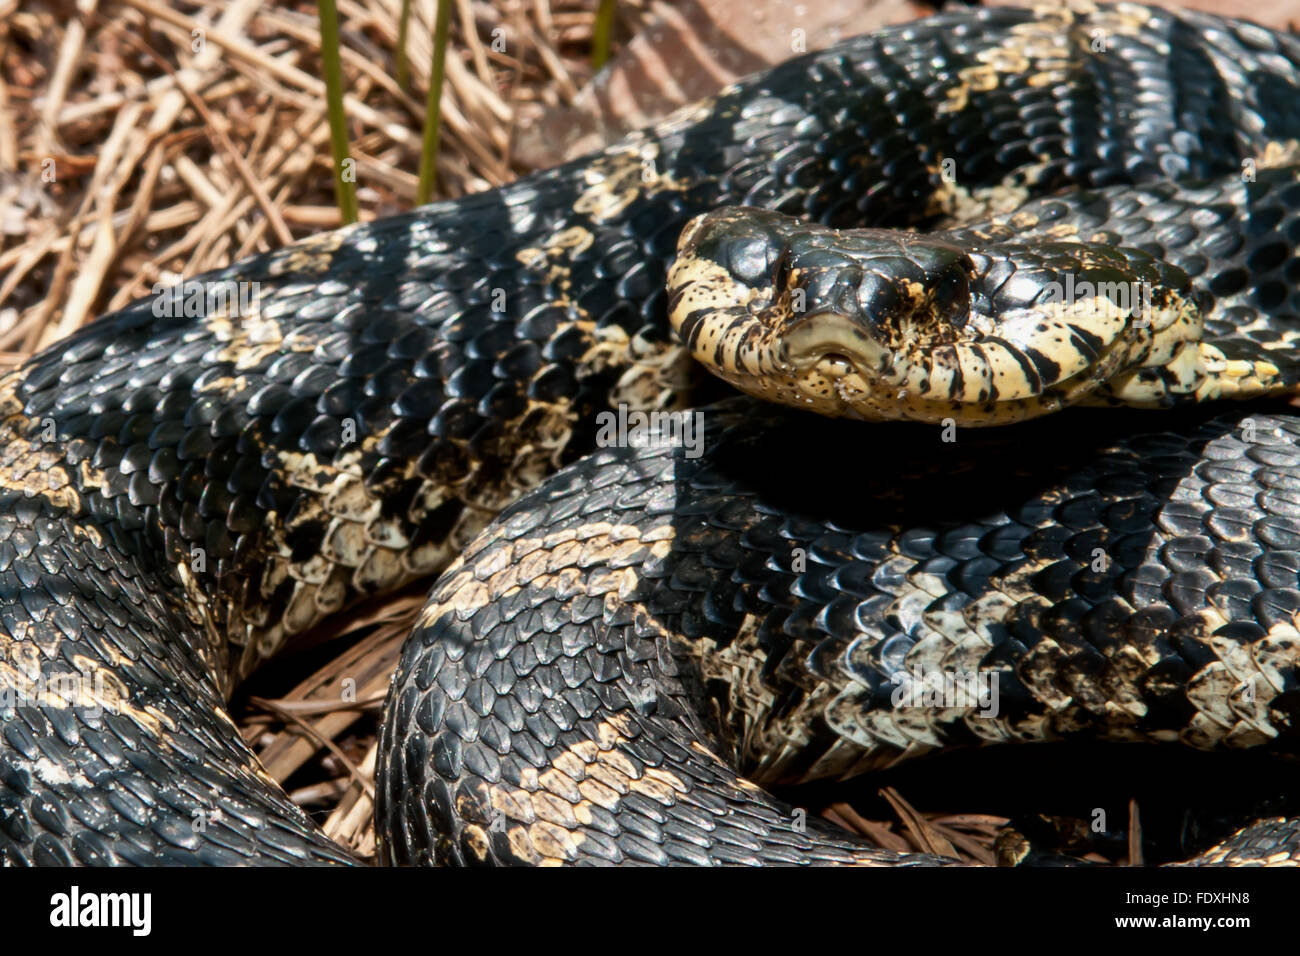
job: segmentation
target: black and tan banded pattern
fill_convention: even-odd
[[[600,409],[680,406],[722,389],[675,344],[667,313],[666,271],[682,230],[694,217],[726,205],[748,205],[838,227],[971,227],[1012,200],[1069,189],[1219,178],[1283,152],[1300,134],[1300,41],[1251,26],[1128,5],[1072,12],[1000,8],[947,15],[855,39],[777,67],[604,152],[497,190],[317,237],[192,280],[177,297],[145,299],[103,318],[0,379],[0,692],[0,858],[11,863],[339,862],[345,859],[262,771],[221,707],[233,686],[300,632],[360,599],[442,571],[509,501],[593,448]],[[589,700],[600,683],[579,668],[530,687],[526,701],[498,688],[500,708],[560,710],[556,734],[535,732],[526,757],[538,779],[574,745],[563,693]],[[1283,231],[1283,260],[1249,258],[1260,234],[1228,228],[1244,245],[1205,240],[1224,231],[1201,211],[1155,228],[1195,231],[1205,283],[1251,269],[1290,275],[1295,242]],[[490,746],[449,753],[407,738],[400,759],[439,761],[386,779],[415,781],[456,780]],[[712,773],[717,800],[734,798],[729,772],[703,751],[665,752],[663,774]],[[429,858],[442,837],[413,823],[384,841],[413,858]],[[736,713],[685,715],[708,743]],[[871,460],[904,469],[884,435],[872,438]],[[1275,326],[1249,317],[1242,334],[1265,349]],[[418,706],[401,723],[437,734],[444,726]],[[637,726],[615,717],[601,740],[636,734]],[[1169,240],[1170,268],[1188,272],[1183,243]],[[635,768],[630,807],[654,785]],[[751,830],[784,831],[759,807]],[[1091,49],[1098,30],[1109,39],[1110,56]],[[472,856],[477,834],[460,829]],[[402,792],[403,809],[424,795]]]
[[[1179,743],[1206,750],[1263,747],[1290,756],[1300,750],[1300,417],[1185,412],[1163,423],[1122,411],[1071,412],[1014,428],[964,434],[955,447],[937,441],[932,428],[893,426],[890,466],[846,468],[842,443],[870,443],[875,429],[735,401],[705,409],[704,455],[693,459],[686,447],[610,448],[566,469],[502,513],[437,585],[399,666],[380,752],[380,817],[391,857],[400,862],[825,862],[843,852],[843,834],[796,830],[803,817],[755,786],[845,778],[944,748],[1082,738]],[[1197,862],[1300,862],[1300,818],[1261,822]],[[933,676],[979,675],[937,706],[919,694]],[[926,857],[873,852],[870,862],[930,862]]]

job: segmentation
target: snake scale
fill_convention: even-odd
[[[1078,4],[952,12],[857,38],[780,65],[605,151],[491,191],[309,239],[209,274],[105,316],[0,379],[0,855],[9,864],[353,863],[265,773],[224,709],[231,689],[294,638],[359,600],[441,572],[393,679],[378,753],[376,823],[384,863],[947,863],[943,858],[877,849],[770,796],[770,786],[844,778],[948,746],[1082,737],[1294,752],[1300,715],[1300,420],[1265,399],[1295,390],[1300,174],[1289,162],[1300,134],[1300,39],[1198,13]],[[1194,858],[1194,864],[1298,862],[1300,823],[1283,815],[1257,820]],[[1094,292],[1047,300],[1046,289],[1075,281],[1140,287],[1145,305],[1114,310]],[[970,678],[974,696],[925,698],[931,675]]]

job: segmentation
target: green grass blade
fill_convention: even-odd
[[[600,0],[593,29],[592,40],[592,65],[595,70],[602,68],[608,60],[610,54],[611,36],[616,8],[617,0]]]
[[[404,92],[407,88],[409,76],[409,67],[407,59],[407,43],[409,23],[411,11],[411,0],[402,0],[401,10],[399,20],[395,67],[396,73],[396,83]]]
[[[440,101],[444,78],[446,53],[449,37],[449,18],[453,0],[439,0],[437,10],[428,94],[426,102],[426,114],[417,195],[417,204],[424,204],[430,201],[436,180],[436,161],[439,143],[440,127]]]
[[[317,0],[320,18],[321,58],[327,92],[327,105],[335,183],[336,199],[344,224],[356,222],[358,218],[358,207],[355,188],[355,165],[348,155],[348,136],[344,109],[338,21],[335,0]]]

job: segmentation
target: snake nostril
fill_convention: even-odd
[[[783,246],[776,260],[772,273],[772,282],[774,289],[783,290],[791,285],[792,271],[792,257],[788,247]]]

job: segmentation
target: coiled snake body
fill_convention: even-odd
[[[315,238],[238,264],[102,318],[0,380],[0,855],[9,863],[349,862],[265,774],[222,708],[231,687],[296,635],[359,599],[444,570],[393,681],[379,753],[377,823],[386,862],[944,862],[867,848],[769,797],[762,785],[842,777],[944,746],[1076,736],[1293,750],[1300,632],[1300,421],[1276,408],[1196,406],[1166,414],[1089,408],[982,432],[956,428],[1031,418],[1076,403],[1159,406],[1294,390],[1300,179],[1289,161],[1300,135],[1300,40],[1242,23],[1130,6],[961,12],[895,28],[783,64],[602,153],[493,191]],[[914,419],[926,424],[843,423],[734,398],[671,423],[678,442],[624,440],[582,458],[638,410],[678,410],[719,394],[693,357],[745,391],[835,416]],[[1300,830],[1286,818],[1257,822],[1196,862],[1295,862]],[[915,707],[898,689],[961,671],[999,695]],[[1144,308],[1099,301],[1097,282],[1143,286]],[[878,231],[837,236],[782,219]],[[1076,278],[1095,292],[1048,300]]]

